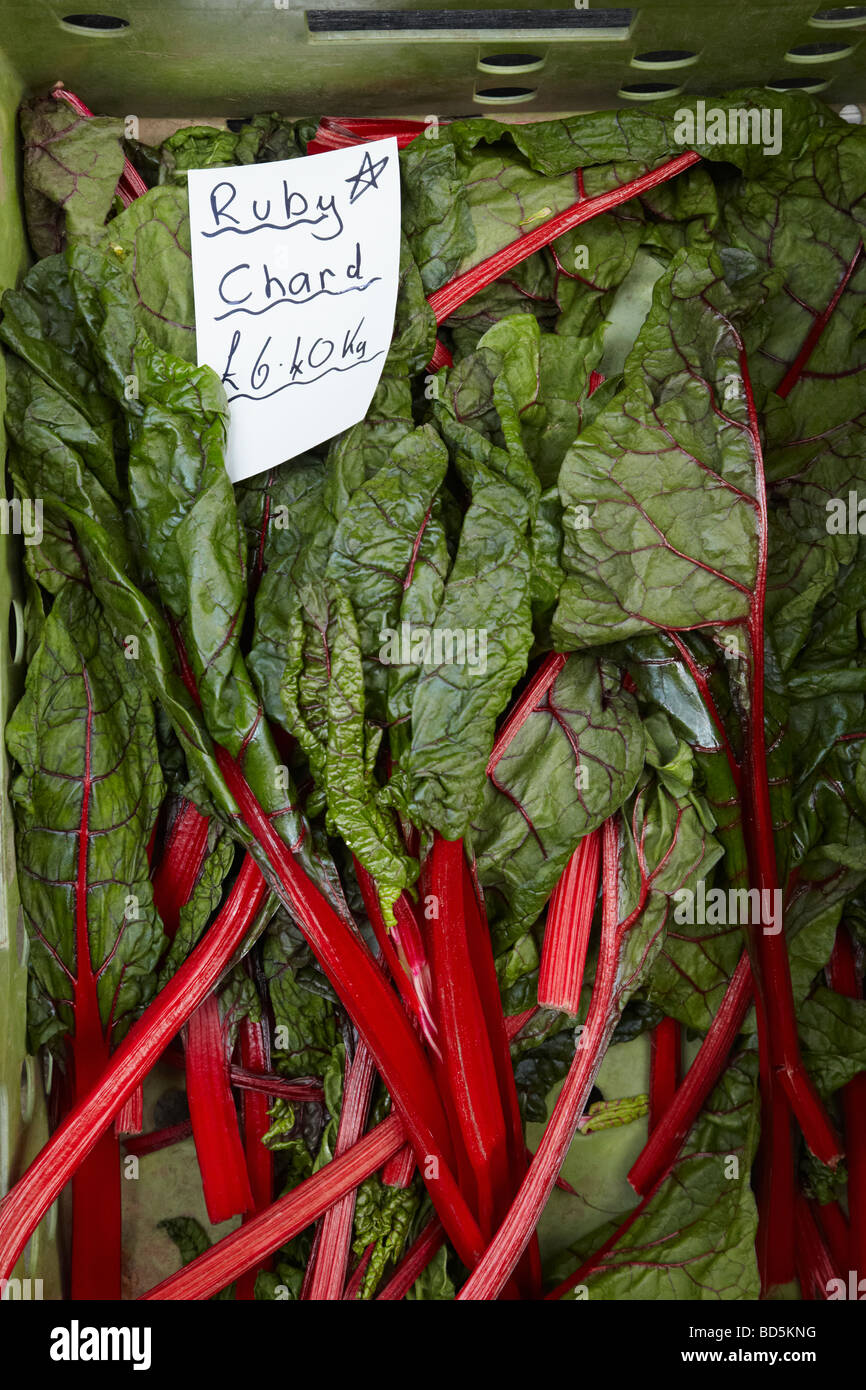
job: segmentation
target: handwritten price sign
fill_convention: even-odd
[[[256,474],[333,437],[365,417],[382,371],[393,330],[399,267],[400,193],[396,140],[392,138],[315,156],[270,164],[192,171],[188,175],[198,361],[215,369],[225,386],[230,412],[227,467],[234,481]]]

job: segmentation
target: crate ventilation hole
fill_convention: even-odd
[[[62,23],[70,28],[83,32],[102,35],[112,33],[118,33],[129,27],[129,21],[120,17],[96,13],[75,13],[63,17]]]
[[[681,49],[667,49],[650,51],[635,55],[630,62],[632,67],[654,70],[679,68],[689,66],[697,62],[699,54],[693,51]]]
[[[13,598],[10,604],[8,616],[8,645],[12,663],[17,664],[23,659],[25,642],[25,627],[23,606],[19,598]]]
[[[819,10],[811,17],[810,24],[817,27],[844,27],[858,24],[866,20],[866,6],[840,6]]]
[[[785,55],[786,61],[794,63],[815,63],[827,61],[835,61],[848,56],[853,52],[852,46],[844,43],[828,43],[820,43],[802,44],[791,48]]]
[[[522,52],[513,53],[496,53],[483,56],[478,61],[479,70],[489,74],[500,74],[507,75],[517,71],[524,73],[535,71],[541,68],[544,63],[544,56],[538,53]]]

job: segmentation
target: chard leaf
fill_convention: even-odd
[[[157,1223],[158,1228],[163,1230],[177,1248],[182,1266],[190,1263],[211,1247],[210,1237],[198,1221],[194,1217],[181,1216],[162,1220]],[[234,1285],[230,1285],[211,1297],[211,1301],[233,1301],[235,1297]]]
[[[524,671],[531,642],[530,559],[526,539],[529,518],[527,506],[518,489],[479,467],[472,489],[472,500],[464,518],[459,546],[432,630],[431,642],[418,653],[423,657],[412,703],[412,744],[405,764],[411,783],[411,814],[419,824],[430,825],[452,840],[466,833],[484,794],[486,762],[492,748],[496,719],[504,707],[512,688]]]
[[[3,300],[3,316],[0,335],[7,346],[62,398],[66,411],[80,413],[79,446],[87,462],[107,491],[115,498],[119,492],[114,455],[114,426],[118,413],[99,387],[97,362],[88,337],[78,316],[64,257],[58,255],[46,258],[32,268],[19,290],[7,292]]]
[[[353,493],[384,466],[394,449],[413,428],[411,393],[408,380],[402,370],[392,371],[385,370],[379,382],[365,419],[331,441],[327,453],[328,473],[327,506],[338,519],[346,508]]]
[[[251,164],[256,162],[265,132],[262,124],[246,124],[237,132],[210,126],[197,126],[185,127],[175,132],[162,142],[159,152],[160,173],[159,182],[175,184],[186,190],[188,170]],[[259,117],[257,123],[268,119]],[[280,157],[292,157],[289,153]]]
[[[326,472],[320,460],[306,458],[294,461],[291,469],[282,469],[274,485],[263,554],[264,575],[256,597],[254,637],[249,663],[269,718],[284,723],[286,718],[279,687],[287,688],[290,679],[299,681],[295,713],[287,726],[297,734],[311,758],[324,725],[330,601],[323,582],[332,542],[335,521],[325,502]],[[308,749],[297,723],[311,729],[312,745]]]
[[[677,255],[668,273],[657,283],[651,311],[626,364],[624,389],[578,438],[567,455],[559,479],[565,513],[563,561],[566,572],[553,632],[565,646],[608,641],[657,627],[682,628],[746,618],[758,555],[754,449],[741,381],[736,329],[719,307],[727,297],[713,252],[693,245]],[[730,383],[739,383],[737,396],[730,398]]]
[[[25,692],[8,725],[7,744],[20,769],[11,789],[16,818],[19,885],[30,944],[30,971],[51,1013],[81,1043],[83,1076],[89,1051],[104,1049],[105,1056],[128,1027],[136,1010],[153,996],[164,936],[152,899],[146,849],[163,793],[151,705],[90,594],[70,585],[56,597],[27,674]],[[57,1028],[43,1017],[33,1041],[40,1042]]]
[[[757,1059],[752,1053],[741,1052],[731,1062],[692,1131],[671,1173],[619,1240],[584,1279],[585,1291],[574,1294],[594,1300],[737,1300],[758,1298],[759,1284],[755,1255],[756,1213],[749,1178],[758,1138]],[[586,1249],[596,1249],[609,1232],[609,1227],[586,1242]]]
[[[618,668],[591,656],[572,655],[541,702],[528,717],[488,777],[480,809],[472,822],[470,837],[491,920],[498,925],[508,921],[510,932],[533,923],[549,898],[579,840],[616,812],[631,794],[644,765],[644,733],[633,698],[622,690]]]
[[[374,1175],[363,1182],[357,1190],[353,1245],[353,1252],[360,1257],[370,1244],[374,1245],[359,1296],[364,1300],[372,1297],[388,1263],[399,1260],[420,1203],[420,1195],[415,1185],[404,1188],[385,1186],[379,1177]]]
[[[28,232],[37,257],[49,256],[61,250],[67,236],[95,239],[102,233],[125,161],[122,145],[123,121],[112,117],[81,117],[64,102],[52,96],[23,103],[19,111],[24,152],[23,185]]]
[[[453,277],[464,258],[474,249],[475,237],[462,180],[458,172],[455,146],[449,141],[419,139],[411,143],[400,155],[401,175],[401,215],[402,225],[421,275],[425,292],[429,294]]]
[[[201,873],[187,901],[180,906],[178,927],[161,967],[159,983],[160,988],[167,983],[195,946],[220,902],[224,883],[235,859],[236,845],[230,835],[220,826],[212,822],[209,828],[209,838],[214,840],[206,856]]]
[[[414,577],[414,566],[437,494],[445,477],[447,452],[432,427],[426,425],[401,439],[382,468],[354,493],[335,530],[326,573],[326,584],[338,588],[352,604],[363,658],[365,698],[369,719],[385,720],[389,667],[382,649],[397,628],[404,592]]]
[[[866,1068],[866,1000],[848,998],[819,985],[811,997],[802,1004],[798,1012],[798,1030],[803,1050],[803,1059],[809,1074],[824,1094],[832,1094]]]
[[[169,186],[152,189],[137,199],[114,219],[102,243],[102,249],[122,269],[128,284],[138,323],[158,347],[191,363],[196,363],[196,347],[188,200],[185,183],[181,189]]]
[[[350,601],[338,591],[336,595],[334,633],[330,651],[331,666],[327,692],[327,741],[323,769],[329,821],[372,876],[379,891],[387,921],[391,919],[391,906],[415,877],[415,867],[402,848],[393,815],[377,803],[372,769],[381,733],[374,733],[365,721],[365,694],[359,633]]]
[[[224,390],[212,371],[187,364],[155,345],[140,326],[123,269],[99,252],[78,246],[69,258],[80,311],[100,352],[105,384],[125,413],[130,442],[129,469],[130,498],[164,606],[179,629],[199,694],[208,734],[236,757],[243,754],[245,774],[263,807],[277,815],[281,831],[291,843],[299,837],[298,813],[287,803],[285,775],[239,648],[246,600],[245,544],[225,463],[226,409]],[[216,798],[227,799],[223,782],[210,761],[204,764]],[[128,395],[125,384],[130,372],[137,382],[137,394]]]
[[[448,1247],[444,1243],[405,1296],[408,1301],[454,1301],[456,1291],[447,1269],[448,1259]]]
[[[330,999],[304,984],[304,971],[310,968],[311,955],[302,938],[283,912],[278,910],[264,938],[263,963],[275,1028],[273,1058],[275,1069],[288,1078],[309,1075],[323,1075],[329,1059],[340,1043],[340,1030],[336,1011]]]

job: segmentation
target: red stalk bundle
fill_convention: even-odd
[[[343,1298],[350,1250],[355,1208],[355,1192],[354,1188],[332,1205],[324,1216],[315,1253],[312,1259],[314,1266],[305,1297],[311,1300],[337,1301]],[[375,1067],[369,1051],[361,1043],[347,1072],[334,1156],[339,1157],[352,1149],[362,1136],[366,1125],[375,1079]]]
[[[252,1198],[252,1209],[257,1212],[267,1207],[273,1199],[273,1154],[262,1141],[270,1126],[269,1107],[271,1103],[271,1093],[251,1088],[242,1092],[242,1117],[244,1153]],[[250,1074],[265,1076],[269,1069],[270,1057],[267,1032],[264,1022],[255,1022],[247,1016],[240,1022],[239,1041],[241,1061]],[[254,1301],[257,1270],[251,1270],[237,1282],[236,1297],[242,1301]],[[233,1068],[229,1077],[233,1080]]]
[[[140,1157],[156,1152],[184,1141],[192,1136],[193,1131],[191,1121],[185,1120],[161,1129],[130,1137],[124,1141],[124,1147],[127,1153]]]
[[[600,831],[594,831],[583,838],[572,855],[554,891],[549,904],[542,949],[538,988],[539,1005],[561,1010],[575,1017],[578,1013],[591,927],[597,897],[601,851]]]
[[[154,901],[168,938],[173,939],[178,929],[180,909],[188,902],[202,869],[207,850],[209,821],[190,800],[182,800],[169,830],[164,851],[153,877],[153,891]]]
[[[636,832],[641,879],[641,886],[637,904],[625,919],[619,920],[620,833],[612,818],[603,826],[602,925],[598,965],[588,1015],[569,1072],[527,1174],[500,1228],[458,1296],[459,1301],[496,1299],[537,1224],[575,1134],[618,1017],[616,1002],[623,945],[631,928],[642,912],[654,877],[660,872],[665,860],[650,874],[645,863],[642,841]]]
[[[0,1278],[8,1277],[29,1236],[69,1180],[89,1154],[124,1103],[199,1004],[207,997],[246,935],[265,895],[265,884],[258,866],[248,856],[226,901],[208,932],[137,1022],[113,1054],[86,1095],[80,1099],[0,1205]]]
[[[436,834],[430,858],[430,892],[438,912],[429,929],[436,1009],[437,1033],[443,1052],[445,1073],[460,1133],[474,1176],[479,1226],[488,1240],[506,1203],[509,1184],[506,1131],[496,1072],[468,944],[463,887],[463,841],[446,841]]]
[[[353,1190],[401,1148],[407,1135],[399,1118],[394,1114],[378,1125],[343,1155],[334,1159],[288,1194],[254,1217],[246,1224],[217,1243],[195,1260],[143,1296],[145,1300],[205,1300],[260,1262],[310,1225],[335,1202]]]
[[[205,1000],[191,1017],[187,1026],[186,1052],[187,1094],[204,1194],[210,1222],[217,1224],[249,1210],[253,1202],[231,1085],[229,1079],[229,1066],[217,997],[213,994]]]
[[[648,1129],[650,1133],[656,1129],[674,1101],[680,1079],[681,1045],[680,1027],[675,1019],[666,1016],[652,1032],[651,1051]]]
[[[75,1300],[114,1300],[120,1297],[121,1263],[121,1198],[119,1148],[115,1130],[111,1126],[102,1132],[74,1175],[72,1195],[71,1297]],[[85,681],[88,706],[85,729],[81,811],[77,835],[77,860],[74,890],[76,971],[72,986],[74,1027],[71,1048],[75,1101],[79,1105],[103,1073],[109,1061],[111,1021],[103,1028],[98,997],[99,971],[95,970],[91,954],[88,910],[90,821],[90,805],[93,788],[92,753],[94,714],[89,682]]]
[[[223,748],[215,748],[220,769],[244,821],[268,863],[282,897],[287,902],[325,972],[356,1025],[405,1123],[431,1196],[461,1258],[471,1267],[483,1250],[483,1238],[452,1173],[453,1153],[447,1125],[426,1058],[410,1023],[382,973],[359,936],[348,927],[310,879],[274,829],[236,763]]]
[[[809,1205],[802,1195],[798,1194],[795,1201],[795,1235],[797,1271],[804,1300],[822,1300],[827,1298],[831,1281],[840,1279],[840,1272],[836,1267]]]

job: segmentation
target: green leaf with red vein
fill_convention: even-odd
[[[493,744],[495,722],[526,665],[531,642],[531,565],[527,542],[529,512],[521,492],[485,467],[467,463],[464,474],[472,477],[472,500],[464,517],[459,546],[433,626],[434,641],[423,657],[412,704],[412,745],[404,766],[411,780],[411,813],[418,823],[432,826],[448,839],[464,836],[484,794],[486,763]]]
[[[644,734],[634,698],[622,690],[619,670],[611,663],[588,656],[572,656],[490,770],[481,807],[472,820],[471,841],[492,922],[509,925],[509,933],[531,925],[544,907],[578,841],[619,809],[634,788],[644,763]]]
[[[710,248],[691,247],[678,255],[655,289],[653,306],[626,364],[624,389],[580,436],[566,456],[560,477],[565,533],[563,559],[566,572],[554,628],[564,645],[603,643],[655,627],[674,628],[743,621],[749,614],[758,557],[755,455],[743,391],[729,389],[741,379],[737,331],[722,310],[736,308],[720,277],[721,268]]]
[[[97,238],[102,232],[124,164],[122,119],[114,117],[83,117],[52,96],[25,102],[19,111],[24,154],[23,187],[29,237],[37,255],[43,258],[61,250],[66,236]]]
[[[601,1256],[589,1255],[576,1279],[586,1289],[565,1295],[608,1300],[738,1300],[758,1298],[759,1289],[755,1257],[756,1213],[749,1178],[758,1138],[758,1115],[755,1054],[743,1052],[733,1059],[710,1098],[670,1175],[618,1228],[622,1234],[606,1249],[612,1233],[608,1227],[584,1243],[582,1251],[603,1249]]]
[[[196,362],[196,347],[188,200],[186,188],[166,186],[153,189],[137,199],[113,221],[102,243],[102,250],[114,259],[128,281],[137,321],[158,346],[190,363]]]
[[[78,1037],[81,1029],[90,1030],[84,1046],[93,1047],[105,1039],[105,1055],[127,1029],[134,1013],[154,993],[156,964],[165,941],[153,903],[146,850],[163,792],[150,704],[91,595],[72,585],[56,598],[28,673],[25,692],[9,723],[7,747],[21,769],[11,788],[18,830],[17,851],[19,883],[30,942],[31,970],[66,1030]]]
[[[386,695],[393,656],[383,655],[390,635],[396,633],[404,594],[414,578],[419,549],[447,468],[447,453],[435,431],[427,425],[407,435],[394,448],[387,463],[353,495],[336,528],[326,572],[326,585],[336,587],[352,602],[363,660],[365,696],[369,718],[380,722],[386,715]]]

